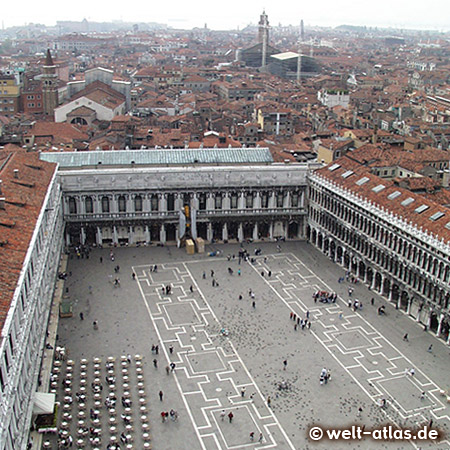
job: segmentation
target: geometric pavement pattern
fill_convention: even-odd
[[[265,400],[261,392],[233,346],[232,339],[221,334],[222,326],[209,305],[190,271],[189,266],[201,261],[192,261],[160,264],[156,273],[152,271],[153,265],[142,265],[133,267],[143,299],[167,359],[175,364],[175,377],[178,388],[202,447],[206,449],[271,448],[295,448]],[[423,372],[417,369],[412,377],[408,372],[415,365],[371,325],[359,312],[347,307],[347,302],[338,297],[335,303],[316,303],[308,308],[303,299],[311,299],[315,291],[332,290],[293,254],[279,253],[255,258],[253,264],[248,263],[258,274],[264,272],[265,276],[261,278],[288,308],[299,317],[305,317],[308,310],[315,328],[310,332],[371,400],[376,403],[383,398],[387,400],[386,418],[400,426],[408,423],[424,423],[432,416],[435,425],[448,430],[450,426],[450,408],[440,388]],[[242,438],[248,435],[229,425],[227,418],[220,417],[225,408],[227,414],[237,408],[240,416],[246,416],[242,423],[251,424],[249,429],[255,431],[255,443]],[[255,392],[263,401],[256,406],[252,399],[242,393],[243,388],[248,392]],[[171,285],[171,294],[166,296],[162,288]],[[450,442],[442,441],[443,448],[450,448]],[[425,399],[420,399],[420,392],[426,392]],[[192,286],[199,295],[192,295]]]

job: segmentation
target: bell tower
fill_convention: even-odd
[[[264,39],[267,43],[269,40],[269,24],[268,17],[264,10],[262,14],[260,15],[260,19],[258,25],[258,43],[263,43]]]
[[[42,84],[43,102],[44,114],[53,117],[54,113],[54,109],[58,106],[58,77],[56,73],[56,66],[54,63],[49,49],[48,48],[44,67],[43,65]]]

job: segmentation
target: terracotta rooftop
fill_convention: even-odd
[[[5,197],[4,209],[0,209],[0,328],[2,330],[22,268],[41,208],[47,192],[49,185],[57,165],[39,160],[39,153],[28,153],[19,148],[11,152],[12,146],[8,146],[8,150],[0,151],[0,178],[2,182],[0,197]],[[17,168],[19,177],[14,178],[14,172]]]
[[[421,195],[395,185],[393,181],[381,178],[371,174],[369,169],[345,156],[323,168],[316,170],[315,174],[323,177],[341,187],[369,201],[376,206],[396,215],[416,227],[434,235],[450,244],[450,209],[431,200]]]

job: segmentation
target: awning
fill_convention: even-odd
[[[56,395],[52,393],[35,392],[33,410],[33,414],[41,415],[42,414],[52,414],[54,411],[54,407]]]

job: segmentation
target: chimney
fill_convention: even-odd
[[[0,197],[0,210],[4,210],[5,208],[5,197]]]
[[[14,169],[13,174],[14,172],[14,178],[18,179],[19,177],[19,171],[18,169]]]

